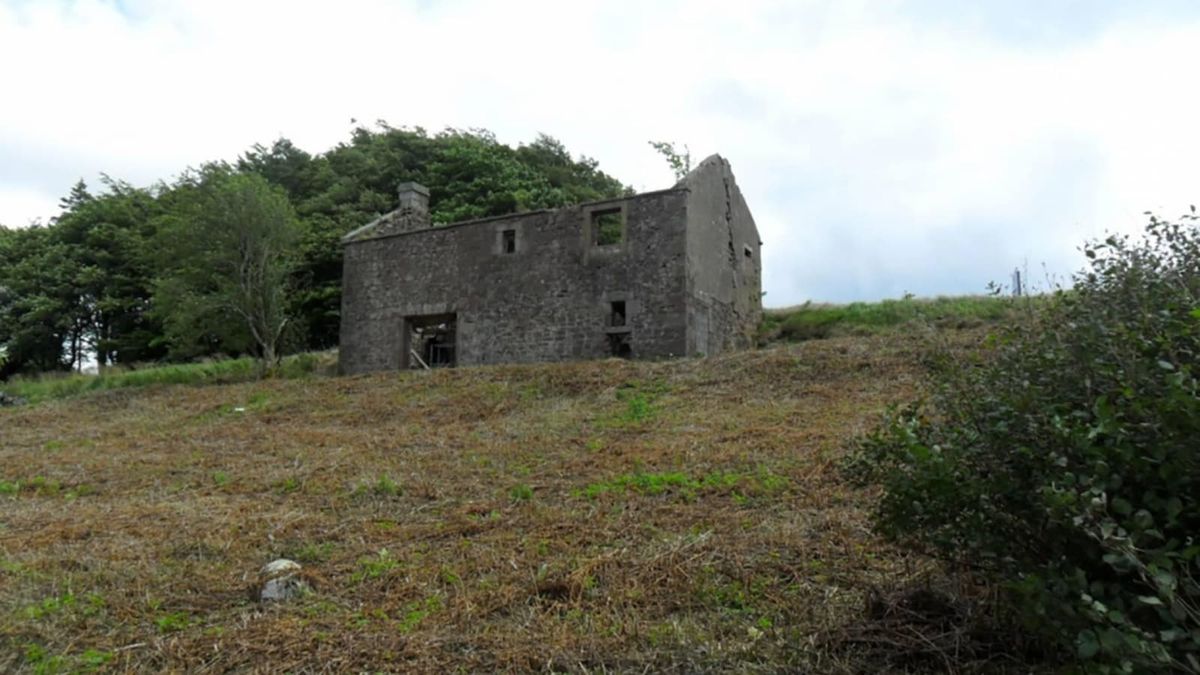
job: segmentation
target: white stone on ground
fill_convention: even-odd
[[[290,600],[311,591],[311,586],[298,574],[303,567],[294,561],[287,559],[277,559],[264,566],[260,572],[261,585],[259,595],[259,599],[264,602]]]

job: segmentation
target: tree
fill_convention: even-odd
[[[64,276],[71,286],[72,332],[69,342],[71,360],[78,364],[84,351],[93,353],[99,367],[118,362],[128,363],[159,358],[165,353],[157,337],[162,332],[149,314],[153,269],[147,254],[147,243],[153,236],[153,221],[159,210],[159,203],[153,191],[134,188],[126,183],[103,176],[103,183],[107,191],[96,196],[88,195],[81,181],[63,203],[66,211],[56,219],[51,230],[51,237],[62,246],[71,263]]]
[[[683,154],[679,153],[674,142],[658,141],[648,141],[649,145],[655,149],[659,154],[663,156],[672,170],[677,181],[682,180],[691,170],[691,159],[690,150],[686,144],[683,147]]]
[[[237,160],[237,167],[240,171],[258,173],[272,183],[283,188],[291,199],[299,199],[313,194],[327,187],[317,173],[313,171],[314,159],[310,154],[299,148],[286,138],[279,138],[269,147],[257,143]]]
[[[279,362],[281,340],[291,321],[289,307],[292,279],[303,231],[285,194],[255,173],[236,173],[229,166],[213,164],[183,177],[169,196],[168,215],[162,219],[158,236],[160,277],[154,291],[155,308],[163,319],[167,338],[174,356],[187,356],[216,348],[224,352],[255,351],[269,370]]]
[[[63,350],[73,327],[75,313],[73,309],[74,295],[70,280],[73,266],[65,246],[54,240],[51,228],[40,226],[19,229],[0,228],[0,280],[0,341],[5,353],[5,363],[0,368],[0,377],[21,373],[43,372],[65,369],[73,365],[63,360]]]
[[[89,190],[86,183],[83,179],[79,179],[73,186],[69,194],[60,200],[59,205],[65,211],[70,211],[94,199]]]

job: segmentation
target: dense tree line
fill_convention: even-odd
[[[80,181],[61,202],[62,213],[47,223],[23,228],[0,227],[0,376],[72,369],[91,359],[102,366],[210,356],[329,348],[337,344],[340,302],[341,236],[395,207],[397,183],[413,179],[431,188],[431,210],[435,224],[564,205],[622,194],[629,190],[586,157],[574,159],[560,142],[545,135],[513,149],[485,130],[448,130],[431,135],[421,128],[394,128],[380,122],[376,128],[355,128],[349,140],[322,154],[310,155],[286,139],[252,147],[233,163],[216,162],[186,171],[173,182],[141,188],[105,176],[97,193]],[[291,290],[280,298],[246,291],[246,266],[269,260],[276,266],[255,266],[258,276],[284,273],[277,286]],[[279,335],[247,315],[248,309],[272,316]],[[240,285],[213,272],[243,273]],[[226,301],[240,292],[240,305]]]

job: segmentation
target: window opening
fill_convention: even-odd
[[[622,327],[626,325],[627,316],[626,311],[626,303],[623,301],[615,301],[611,302],[609,327]]]
[[[624,227],[622,213],[623,209],[619,208],[591,211],[591,225],[594,246],[607,246],[622,243]]]
[[[512,254],[516,252],[516,231],[512,229],[502,231],[502,249],[505,254]]]

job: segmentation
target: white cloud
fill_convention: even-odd
[[[97,172],[147,184],[205,160],[234,157],[252,144],[284,135],[315,153],[346,139],[352,118],[403,125],[487,127],[512,144],[548,132],[639,189],[668,185],[671,175],[646,143],[650,138],[686,141],[697,156],[718,151],[730,158],[764,235],[768,304],[879,297],[901,293],[975,292],[1021,263],[1066,272],[1078,263],[1074,248],[1086,237],[1137,226],[1146,208],[1174,215],[1195,197],[1200,138],[1193,121],[1198,95],[1189,85],[1200,23],[1164,12],[1092,25],[1074,40],[1038,45],[987,32],[975,16],[967,25],[918,16],[909,3],[744,1],[735,8],[717,2],[392,2],[365,0],[331,3],[82,1],[0,4],[0,64],[7,102],[0,110],[0,223],[53,215],[57,201],[79,175],[94,183]]]

